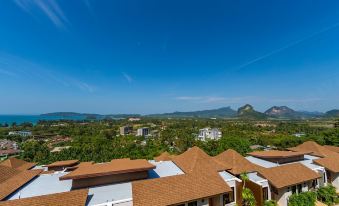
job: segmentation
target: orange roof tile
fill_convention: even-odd
[[[327,158],[322,158],[313,160],[314,163],[315,161],[315,163],[324,167],[332,172],[337,173],[339,173],[339,161],[338,157],[325,157]]]
[[[119,159],[117,160],[112,160],[111,162],[105,163],[90,164],[85,166],[80,167],[76,169],[68,174],[61,177],[60,176],[60,180],[73,179],[80,179],[93,177],[110,175],[115,174],[127,173],[132,172],[143,171],[153,169],[156,167],[150,163],[146,160],[142,159],[135,160],[123,159]]]
[[[13,169],[13,168],[1,165],[0,166],[0,183],[4,182],[5,181],[13,176],[14,176],[21,172],[20,170]]]
[[[257,151],[249,153],[248,154],[255,157],[262,158],[286,158],[290,157],[301,156],[309,153],[311,152],[301,152],[285,151],[273,150],[270,150],[266,151]]]
[[[0,163],[0,165],[8,166],[9,167],[20,170],[27,170],[33,168],[36,164],[37,163],[32,163],[24,161],[25,160],[18,159],[14,157],[12,157]]]
[[[327,145],[322,146],[325,147],[325,148],[334,152],[335,152],[339,153],[339,147],[335,146]]]
[[[223,163],[229,165],[231,169],[229,170],[228,171],[235,175],[239,175],[242,173],[246,172],[250,172],[257,171],[263,167],[261,167],[252,163],[245,158],[233,149],[229,149],[225,151],[214,157],[214,159],[218,160],[218,161]]]
[[[297,146],[296,147],[288,148],[289,150],[299,152],[310,152],[311,155],[314,155],[319,157],[323,157],[332,156],[336,154],[336,153],[328,149],[323,146],[320,145],[313,141],[306,141],[308,142],[304,142],[304,143]]]
[[[217,172],[212,172],[210,171],[206,173],[194,172],[187,174],[173,176],[154,179],[148,180],[144,180],[132,182],[133,206],[148,206],[146,205],[159,206],[173,205],[204,198],[206,198],[221,194],[226,193],[231,191],[231,189],[226,183],[219,175]]]
[[[172,155],[167,152],[164,152],[158,156],[153,159],[158,162],[161,161],[168,161],[172,160],[175,155]]]
[[[79,163],[79,160],[67,160],[63,161],[58,161],[48,165],[45,166],[47,167],[61,167],[74,166],[74,165]]]
[[[217,161],[208,155],[202,150],[198,147],[194,147],[177,156],[173,157],[172,161],[178,166],[186,173],[188,173],[193,172],[193,171],[202,167],[211,169],[211,171],[223,171],[231,168],[230,167],[230,166],[221,162]]]
[[[42,170],[23,170],[25,171],[20,171],[14,175],[13,175],[4,181],[0,183],[0,200],[2,200],[8,196],[22,186],[27,183],[42,172]],[[2,168],[0,168],[0,169],[4,169]]]
[[[300,163],[295,163],[291,164],[288,164],[280,166],[269,168],[265,168],[258,171],[259,175],[260,175],[267,179],[274,187],[278,188],[282,188],[293,185],[299,184],[304,182],[307,181],[315,179],[320,178],[320,175],[312,170],[308,168]]]
[[[43,205],[48,206],[46,205],[61,206],[69,205],[76,206],[83,206],[86,204],[88,192],[88,189],[83,189],[81,190],[76,190],[68,192],[59,193],[47,195],[38,196],[27,198],[25,198],[0,202],[0,206],[41,206]]]

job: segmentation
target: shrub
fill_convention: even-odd
[[[267,200],[264,202],[264,206],[277,206],[277,202],[273,200]]]
[[[288,206],[315,206],[315,204],[317,196],[315,192],[305,192],[298,194],[294,194],[290,196],[288,204]]]
[[[328,205],[334,205],[334,204],[339,202],[339,199],[337,194],[336,193],[336,188],[334,186],[330,185],[323,187],[318,189],[317,194],[317,199],[322,202]]]

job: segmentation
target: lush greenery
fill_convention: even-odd
[[[339,203],[339,199],[337,194],[336,193],[336,188],[334,186],[330,185],[328,185],[328,186],[320,188],[317,191],[317,199],[322,202],[328,205],[333,205],[337,203]]]
[[[289,200],[288,205],[291,206],[315,206],[315,204],[317,196],[315,192],[308,191],[310,192],[303,192],[299,194],[294,194],[289,197]]]
[[[264,206],[277,206],[278,205],[276,201],[272,200],[267,200],[264,202]]]
[[[114,158],[122,158],[126,157],[135,158],[144,158],[151,159],[165,150],[173,154],[179,154],[191,147],[196,145],[203,149],[212,156],[231,148],[244,155],[251,151],[250,145],[261,145],[265,146],[270,145],[282,149],[295,146],[307,140],[313,140],[321,144],[335,145],[339,146],[339,128],[334,128],[335,121],[331,120],[286,121],[270,120],[261,121],[253,120],[203,119],[166,119],[144,118],[142,120],[134,123],[126,120],[110,120],[84,121],[80,122],[70,121],[42,121],[35,125],[29,123],[25,123],[20,125],[14,124],[10,126],[6,125],[0,128],[0,139],[8,139],[16,141],[21,144],[21,147],[24,151],[21,155],[25,160],[46,163],[57,160],[74,159],[78,159],[82,161],[92,161],[99,162],[108,161]],[[149,127],[152,131],[152,137],[148,138],[141,137],[137,137],[133,135],[123,136],[119,136],[119,127],[124,125],[133,125],[135,129],[142,126]],[[223,134],[221,139],[203,142],[196,139],[199,130],[204,127],[219,128]],[[8,131],[29,130],[33,132],[34,137],[8,136]],[[71,146],[69,149],[65,149],[57,153],[48,152],[56,146]],[[63,141],[55,141],[60,137],[68,137]],[[293,135],[297,133],[305,134],[301,137],[297,137]]]

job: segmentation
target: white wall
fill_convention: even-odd
[[[336,186],[337,191],[339,191],[339,173],[331,173],[331,183],[335,188]]]

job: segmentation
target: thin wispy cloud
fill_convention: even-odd
[[[6,75],[12,77],[13,77],[17,76],[17,74],[13,72],[6,70],[0,68],[0,74]]]
[[[14,0],[14,1],[18,7],[19,7],[24,11],[32,15],[34,10],[38,10],[48,17],[51,22],[57,27],[61,29],[66,29],[67,25],[71,24],[70,23],[68,19],[59,5],[55,0]]]
[[[253,59],[237,67],[236,70],[239,70],[251,65],[255,63],[270,57],[271,56],[281,52],[297,45],[301,43],[317,36],[328,31],[338,27],[339,26],[339,22],[324,28],[319,31],[315,32],[310,35],[304,37],[300,39],[287,44],[275,50],[269,52],[263,55]]]
[[[126,79],[128,83],[132,83],[134,80],[130,75],[124,72],[122,74],[125,79]]]
[[[62,74],[54,70],[19,57],[7,54],[0,53],[0,74],[3,74],[13,78],[21,78],[26,80],[24,81],[32,81],[36,83],[46,83],[50,84],[52,83],[59,87],[76,88],[89,93],[93,93],[96,89],[96,87],[88,83],[77,78]]]

